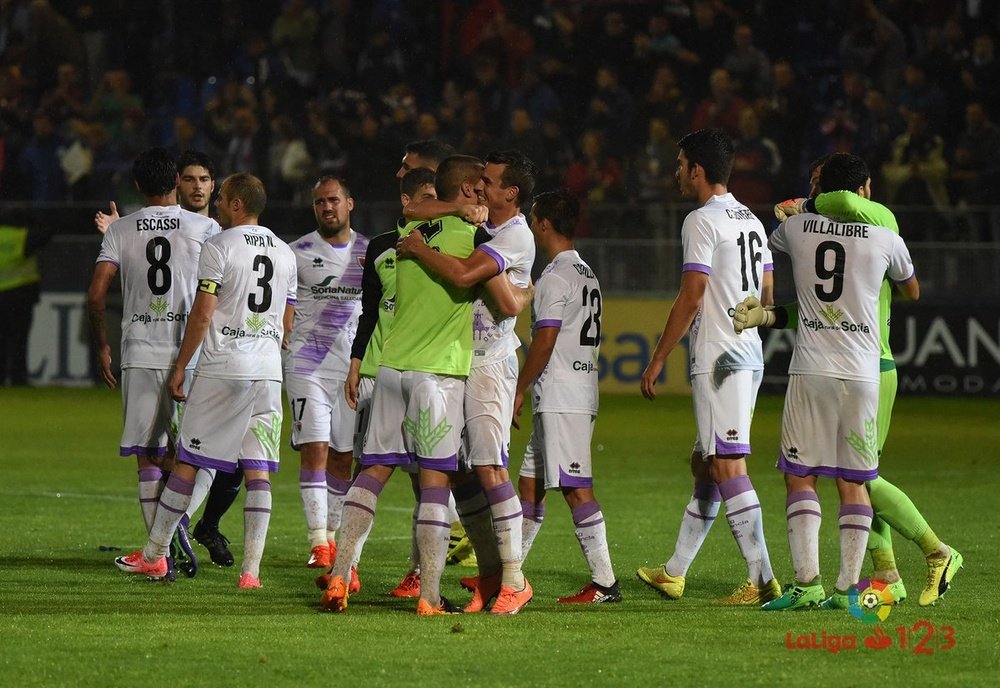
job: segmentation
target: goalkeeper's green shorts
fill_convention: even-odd
[[[891,368],[880,372],[880,377],[877,423],[878,439],[878,449],[880,456],[888,434],[897,387],[897,371],[893,362],[883,359],[880,363],[884,369],[887,363],[893,364]]]

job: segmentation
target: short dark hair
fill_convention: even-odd
[[[425,159],[433,161],[436,164],[440,164],[445,158],[455,155],[455,150],[453,146],[436,139],[425,139],[411,142],[405,145],[405,153],[413,153]]]
[[[808,167],[808,172],[811,177],[813,173],[817,168],[822,167],[830,158],[833,154],[825,154],[818,157],[811,162]]]
[[[824,164],[820,173],[820,186],[823,191],[855,191],[859,188],[864,186],[870,177],[870,172],[865,160],[855,155],[847,153],[835,153],[830,155]]]
[[[400,193],[412,197],[418,190],[422,186],[435,184],[435,173],[427,168],[417,168],[409,171],[400,179]]]
[[[335,182],[339,184],[347,198],[352,198],[352,193],[348,183],[343,177],[331,174],[325,174],[318,177],[312,188],[314,190],[323,184],[330,182]]]
[[[699,164],[705,172],[706,179],[709,184],[728,184],[734,160],[734,146],[731,138],[720,128],[708,128],[689,133],[680,139],[677,144],[679,149],[683,151],[690,165]]]
[[[259,216],[263,211],[266,205],[266,194],[264,186],[260,179],[252,175],[244,173],[238,173],[229,176],[223,182],[223,187],[226,191],[229,200],[237,198],[243,202],[246,214],[253,216]]]
[[[482,161],[478,158],[466,155],[452,155],[441,161],[435,176],[435,187],[438,198],[447,201],[451,201],[456,199],[462,184],[466,182],[476,184],[481,178],[484,166]]]
[[[198,150],[190,149],[183,152],[178,159],[176,165],[176,170],[178,174],[183,174],[184,169],[190,166],[201,166],[206,170],[213,182],[216,176],[214,165],[210,157],[206,154]]]
[[[574,196],[564,189],[540,193],[534,200],[532,211],[537,220],[548,220],[557,233],[570,239],[574,237],[580,214],[580,203]]]
[[[501,178],[501,184],[505,188],[514,186],[518,188],[518,195],[517,202],[521,205],[529,203],[532,197],[538,171],[537,166],[521,151],[514,149],[490,152],[485,159],[486,164],[497,164],[506,166]]]
[[[142,151],[136,158],[132,167],[132,176],[142,194],[147,197],[160,196],[167,194],[175,189],[177,185],[177,169],[175,160],[165,148],[155,147]]]

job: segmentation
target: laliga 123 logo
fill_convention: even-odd
[[[884,620],[890,615],[895,599],[885,582],[877,579],[863,579],[850,589],[848,596],[849,602],[849,610],[852,616],[866,624],[874,624]]]

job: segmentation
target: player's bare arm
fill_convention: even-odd
[[[110,201],[109,206],[110,210],[110,214],[108,214],[98,211],[95,216],[95,226],[101,235],[105,234],[109,226],[114,222],[118,220],[120,216],[114,201]]]
[[[560,329],[559,327],[545,327],[534,330],[531,344],[517,380],[513,410],[512,426],[520,430],[520,420],[525,392],[546,367],[552,355]]]
[[[506,273],[501,273],[487,280],[484,286],[488,303],[493,311],[500,314],[504,317],[516,317],[531,300],[534,294],[534,289],[533,285],[522,287],[512,284]]]
[[[218,300],[216,293],[218,285],[208,280],[202,280],[189,315],[182,342],[168,382],[168,387],[173,399],[177,401],[186,401],[186,396],[183,390],[186,369],[205,337],[211,323]]]
[[[437,199],[427,199],[418,203],[407,204],[403,209],[404,217],[408,220],[430,220],[445,216],[457,216],[472,224],[480,225],[488,220],[488,209],[484,206],[476,204],[465,204],[449,201],[444,201]]]
[[[96,265],[91,284],[88,290],[88,317],[91,328],[95,349],[103,380],[108,387],[114,389],[117,385],[117,381],[112,373],[111,364],[111,352],[106,333],[106,295],[112,281],[118,273],[118,268],[114,263],[102,261]]]
[[[669,314],[660,338],[641,379],[641,390],[644,397],[651,401],[656,398],[655,385],[661,373],[667,357],[688,331],[701,306],[709,278],[707,274],[694,271],[686,271],[682,274],[680,290]]]
[[[351,358],[349,370],[344,385],[344,389],[345,399],[351,409],[356,411],[359,398],[360,368],[363,360],[356,358]]]
[[[912,275],[907,281],[900,283],[894,283],[900,294],[905,299],[915,301],[919,300],[920,296],[920,288],[919,283],[915,275]]]
[[[499,268],[497,261],[484,251],[477,249],[468,257],[463,259],[436,251],[428,245],[419,231],[414,231],[401,238],[397,244],[397,256],[401,258],[413,258],[418,260],[432,272],[456,287],[463,288],[470,288],[498,274]]]
[[[281,349],[288,350],[290,347],[290,342],[295,313],[294,305],[290,304],[286,304],[285,310],[283,314],[283,336],[281,344]]]

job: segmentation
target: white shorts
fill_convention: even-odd
[[[533,428],[526,449],[519,476],[524,478],[543,479],[545,489],[592,487],[593,483],[591,441],[596,417],[588,414],[578,414],[551,412],[541,412],[533,415]]]
[[[245,469],[278,471],[282,418],[281,383],[273,380],[233,380],[195,376],[182,414],[178,447],[178,459],[195,466],[220,470],[231,473],[239,466]]]
[[[878,474],[878,443],[877,420],[879,383],[842,380],[824,376],[795,374],[789,376],[782,421],[781,448],[777,463],[778,470],[801,477],[813,476],[861,481],[874,480]]]
[[[179,404],[172,399],[167,384],[171,370],[136,368],[122,369],[121,390],[123,409],[123,429],[120,447],[120,456],[162,457],[168,452],[168,442],[175,442],[177,435]],[[190,369],[186,374],[184,386],[185,392],[190,388],[192,376]]]
[[[285,385],[292,417],[291,446],[298,451],[304,443],[325,442],[338,453],[353,450],[355,426],[355,411],[348,406],[344,394],[344,379],[328,379],[292,374],[286,374]]]
[[[458,453],[464,421],[463,406],[464,382],[462,378],[412,371],[402,371],[380,366],[376,377],[371,409],[371,418],[360,463],[364,466],[377,465],[403,466],[416,461],[421,467],[441,471],[456,471],[458,466]]]
[[[465,383],[464,409],[465,413],[465,429],[463,435],[463,463],[473,466],[509,466],[510,429],[518,370],[517,356],[513,353],[506,360],[481,367],[473,367]]]
[[[359,460],[363,450],[364,440],[370,421],[371,402],[374,389],[374,378],[364,376],[359,378],[357,407],[355,412],[354,457]]]
[[[763,375],[763,370],[734,370],[724,377],[717,377],[712,373],[691,375],[692,394],[697,432],[694,450],[706,458],[710,456],[733,457],[745,456],[751,454],[750,433],[753,412]]]

